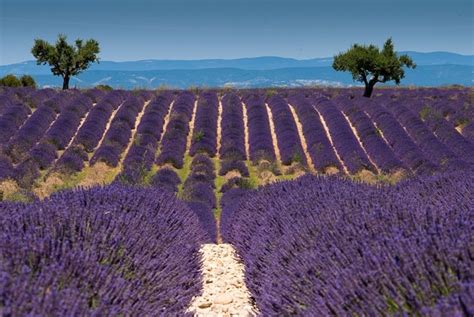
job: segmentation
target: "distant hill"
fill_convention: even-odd
[[[149,88],[165,85],[180,88],[185,88],[192,85],[197,86],[219,87],[223,86],[250,87],[281,86],[300,86],[317,84],[342,86],[360,84],[353,82],[350,75],[336,72],[331,68],[332,57],[301,60],[278,57],[253,57],[255,58],[188,60],[150,60],[119,62],[105,61],[92,65],[90,69],[72,80],[72,84],[81,87],[89,87],[101,83],[124,88],[144,87]],[[404,85],[434,86],[454,84],[473,85],[473,79],[474,55],[463,55],[446,52],[421,53],[417,52],[400,52],[410,55],[419,66],[415,69],[407,72],[407,76],[403,82]],[[27,61],[22,63],[0,66],[0,76],[10,73],[17,74],[32,74],[41,86],[60,86],[60,78],[52,76],[48,66],[39,66],[33,61]]]

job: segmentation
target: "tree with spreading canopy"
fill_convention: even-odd
[[[401,80],[405,75],[403,67],[411,68],[415,69],[416,65],[408,55],[402,55],[398,56],[394,50],[394,46],[391,37],[385,43],[382,51],[374,45],[363,45],[355,44],[348,50],[335,56],[332,67],[337,71],[348,71],[352,73],[353,80],[365,83],[364,97],[370,97],[373,91],[375,84],[379,82],[383,83],[394,80],[398,86]]]
[[[90,39],[84,42],[83,40],[77,39],[74,46],[67,43],[65,35],[60,34],[54,46],[46,41],[41,39],[35,39],[35,42],[31,52],[37,60],[37,64],[49,64],[54,75],[63,77],[63,89],[68,89],[71,76],[77,75],[89,67],[91,63],[100,61],[97,56],[100,51],[99,44],[96,40]]]

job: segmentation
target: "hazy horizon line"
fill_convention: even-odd
[[[333,56],[320,56],[304,58],[297,58],[288,56],[276,55],[260,55],[256,56],[247,56],[227,58],[213,57],[204,58],[184,59],[162,58],[133,59],[126,60],[122,60],[100,59],[100,61],[121,63],[122,62],[133,62],[156,61],[194,61],[217,60],[236,60],[245,59],[268,58],[278,58],[291,59],[299,61],[311,60],[316,59],[324,59],[333,58]],[[445,53],[454,54],[466,57],[474,57],[474,52],[470,54],[460,53],[452,51],[421,51],[403,50],[399,53],[422,53],[426,54],[435,53]],[[0,63],[0,66],[5,66],[35,61],[34,59],[30,59],[6,64]]]

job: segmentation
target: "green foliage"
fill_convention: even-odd
[[[420,118],[424,121],[426,120],[431,113],[432,110],[431,109],[429,106],[424,106],[420,111]]]
[[[265,93],[267,99],[268,98],[269,98],[277,94],[277,90],[275,89],[267,89]]]
[[[198,95],[200,92],[200,88],[198,86],[192,85],[190,86],[189,86],[188,90],[196,95]]]
[[[107,91],[111,91],[114,89],[110,86],[105,84],[98,84],[100,85],[96,85],[95,88],[100,90]]]
[[[37,60],[37,64],[49,64],[54,75],[63,77],[63,89],[69,89],[69,77],[77,75],[89,67],[91,63],[100,61],[97,56],[100,51],[99,44],[96,40],[90,39],[85,42],[81,39],[77,39],[74,46],[67,43],[65,35],[60,34],[55,45],[54,46],[47,42],[41,39],[35,39],[35,42],[31,52]]]
[[[428,106],[424,106],[420,111],[419,113],[422,120],[425,121],[430,118],[435,120],[439,120],[443,119],[443,115],[440,112],[436,111],[430,107]]]
[[[31,87],[36,88],[36,83],[34,79],[29,75],[24,75],[19,78],[18,79],[15,75],[9,74],[0,79],[0,86],[13,87]]]
[[[29,75],[22,75],[19,79],[23,87],[31,87],[36,88],[36,83],[33,77]]]
[[[390,37],[385,43],[382,50],[373,45],[363,45],[355,44],[348,50],[335,56],[332,67],[337,71],[348,71],[352,73],[353,80],[365,83],[366,89],[365,96],[369,97],[375,84],[378,82],[384,83],[388,81],[394,81],[398,85],[405,74],[403,67],[414,68],[417,66],[408,55],[402,55],[398,56],[394,49],[393,43]]]
[[[20,80],[14,75],[9,74],[0,79],[0,86],[13,87],[21,87],[22,85]]]
[[[195,142],[198,142],[202,140],[204,136],[204,132],[200,130],[198,131],[194,134],[193,138]]]
[[[464,117],[460,117],[455,120],[455,126],[461,126],[461,127],[466,125],[469,124],[470,121],[469,118]]]
[[[299,152],[295,152],[292,157],[292,162],[299,163],[302,161],[302,158],[300,153]]]

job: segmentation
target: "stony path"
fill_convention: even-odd
[[[137,133],[138,127],[145,112],[148,106],[151,102],[151,100],[149,100],[144,103],[144,105],[142,109],[138,114],[135,121],[135,125],[133,129],[132,130],[129,142],[120,159],[119,164],[121,170],[122,170],[122,166],[125,159],[130,149],[134,143],[135,141],[135,137]]]
[[[308,151],[308,147],[307,144],[306,139],[303,132],[303,127],[296,111],[293,105],[292,105],[288,103],[288,106],[292,114],[294,121],[296,125],[302,148],[305,155],[308,166],[311,172],[315,173],[316,171],[311,157]]]
[[[280,165],[281,163],[281,158],[278,144],[278,140],[276,134],[275,129],[272,112],[271,109],[267,103],[265,103],[265,105],[267,112],[270,128],[271,135],[274,149],[276,158],[276,160]]]
[[[250,160],[250,154],[249,136],[248,119],[247,108],[245,104],[246,103],[241,102],[242,106],[243,113],[244,127],[244,137],[245,143],[246,159],[249,160]]]
[[[217,316],[221,317],[232,316],[256,316],[255,310],[250,303],[250,296],[248,291],[244,282],[244,267],[237,258],[234,248],[229,244],[204,244],[201,248],[200,252],[202,256],[203,264],[203,292],[201,296],[194,298],[189,311],[194,313],[195,316]]]
[[[216,158],[220,159],[220,151],[222,140],[222,118],[223,110],[222,99],[219,99],[218,104],[218,111],[217,130],[217,135],[216,139],[217,141],[216,154]]]
[[[100,148],[102,144],[105,139],[105,137],[109,130],[112,122],[115,117],[115,116],[125,102],[124,100],[112,113],[108,120],[104,131],[101,138],[93,152],[93,153]]]
[[[190,148],[192,143],[194,131],[194,127],[195,123],[197,110],[198,104],[198,97],[195,101],[193,109],[193,111],[191,119],[189,123],[189,133],[188,133],[186,145],[186,149],[185,153],[189,153]]]

